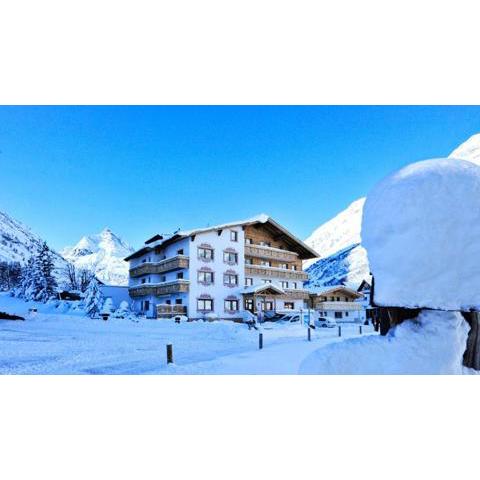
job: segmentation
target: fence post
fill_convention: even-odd
[[[363,329],[361,325],[359,327],[359,334],[362,335],[363,331]]]
[[[259,333],[259,349],[263,349],[263,333]]]
[[[172,344],[168,344],[166,345],[167,357],[167,364],[169,364],[173,363],[173,346]]]
[[[307,333],[308,342],[309,341],[311,341],[311,330],[310,326],[308,326]]]
[[[339,324],[338,329],[338,336],[341,337],[342,335],[341,327]]]

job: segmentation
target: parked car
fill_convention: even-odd
[[[332,328],[337,326],[337,324],[335,320],[328,318],[320,317],[315,321],[315,325],[316,327],[325,328]]]

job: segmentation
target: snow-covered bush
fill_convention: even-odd
[[[130,310],[128,302],[124,301],[122,301],[119,306],[115,311],[113,315],[114,318],[125,318],[129,316],[130,312]]]
[[[411,164],[383,180],[369,193],[364,208],[362,226],[362,242],[367,251],[370,267],[375,279],[374,300],[379,306],[425,307],[448,310],[480,309],[480,270],[476,264],[480,254],[480,167],[472,163],[455,159],[434,159]]]
[[[92,318],[96,317],[99,313],[103,304],[103,297],[101,291],[100,291],[98,282],[96,278],[92,278],[85,294],[85,298],[84,307],[85,313]]]
[[[111,297],[107,297],[103,303],[103,305],[101,311],[102,314],[111,314],[115,309],[113,303],[113,301]]]

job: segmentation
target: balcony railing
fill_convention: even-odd
[[[271,267],[259,265],[245,265],[245,274],[248,275],[261,276],[270,278],[283,279],[287,279],[305,281],[309,278],[308,274],[302,271],[297,271],[274,267]]]
[[[177,255],[177,256],[166,259],[159,262],[149,262],[143,263],[137,266],[130,269],[130,277],[135,278],[147,274],[159,274],[171,271],[190,267],[189,266],[189,257],[182,255]]]
[[[276,260],[280,261],[293,262],[298,260],[298,254],[294,252],[287,251],[271,247],[255,245],[245,245],[245,256],[255,257],[270,260]]]
[[[157,284],[143,284],[139,285],[129,288],[129,293],[131,297],[140,297],[150,295],[156,296],[165,295],[176,293],[183,293],[189,291],[189,281],[180,279],[174,281]]]
[[[362,310],[362,305],[357,302],[333,301],[326,301],[322,302],[315,302],[315,309],[320,310],[343,310],[343,311],[347,310],[349,311]]]
[[[187,315],[187,306],[183,305],[176,305],[160,304],[156,304],[156,311],[157,317],[168,317],[178,315]]]
[[[287,289],[289,288],[285,289],[284,288],[287,298],[308,300],[309,298],[309,293],[307,290],[299,289]]]

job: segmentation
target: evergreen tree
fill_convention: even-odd
[[[103,301],[103,297],[101,292],[99,288],[99,284],[96,278],[94,276],[90,282],[88,287],[85,293],[85,310],[86,314],[92,318],[96,316],[101,310]]]
[[[35,257],[31,256],[27,262],[27,263],[22,269],[21,279],[19,292],[19,296],[23,298],[27,301],[32,300],[34,295],[33,282],[33,278],[35,267]]]
[[[0,290],[7,291],[14,289],[19,287],[21,280],[21,267],[20,263],[16,262],[0,262]]]
[[[33,277],[33,283],[35,295],[35,299],[39,301],[45,302],[55,294],[55,290],[57,286],[57,283],[53,274],[54,264],[53,259],[53,255],[45,241],[39,248],[34,263],[35,265]]]

